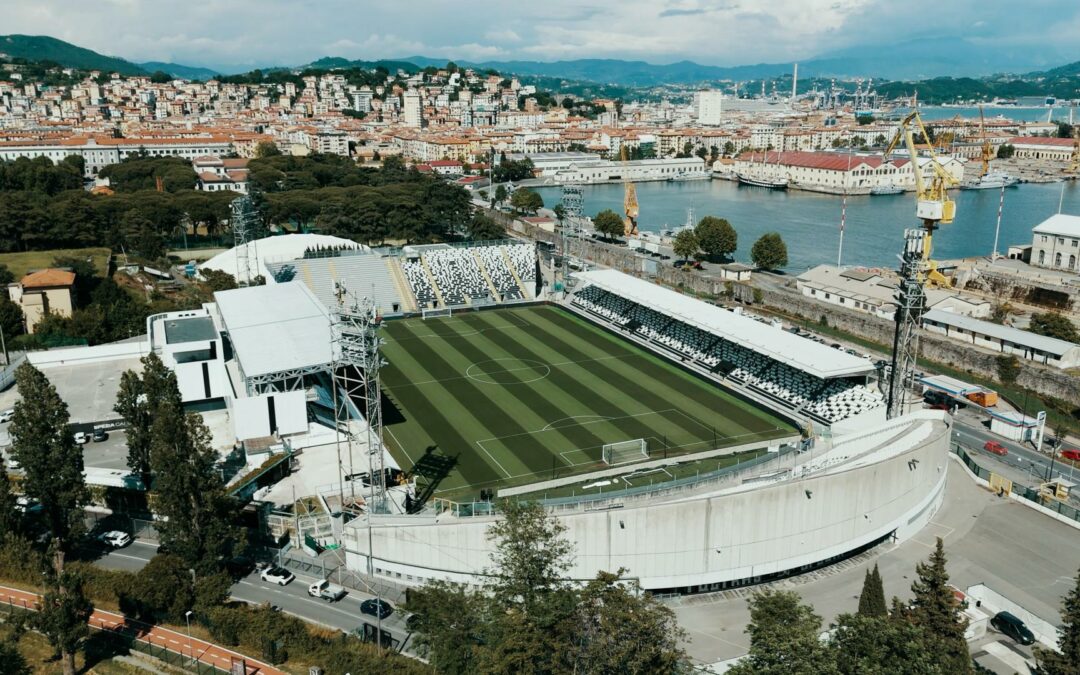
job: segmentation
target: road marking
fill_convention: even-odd
[[[125,554],[116,552],[111,552],[105,557],[116,557],[140,561],[144,563],[148,563],[150,559]]]

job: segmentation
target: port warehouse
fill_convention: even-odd
[[[940,502],[948,437],[944,417],[922,413],[885,422],[881,399],[873,390],[873,367],[867,361],[800,338],[776,327],[609,270],[579,273],[568,297],[533,296],[535,251],[517,241],[482,247],[355,253],[338,257],[381,259],[380,290],[400,311],[384,313],[388,355],[401,348],[399,363],[411,353],[406,340],[395,343],[395,324],[417,330],[488,334],[469,324],[503,321],[506,315],[551,313],[591,340],[615,340],[610,348],[672,379],[674,388],[712,386],[729,410],[719,410],[712,430],[697,435],[718,462],[727,453],[757,450],[753,464],[698,480],[686,477],[670,482],[668,493],[659,489],[681,462],[698,461],[699,453],[661,456],[650,442],[650,456],[635,464],[600,467],[594,448],[557,445],[561,451],[586,450],[585,474],[563,471],[555,488],[576,496],[551,502],[568,525],[577,554],[575,578],[623,566],[647,588],[696,591],[797,571],[835,559],[890,536],[906,537],[930,518]],[[323,496],[340,491],[338,466],[325,462],[307,467],[304,459],[334,444],[330,413],[333,311],[312,287],[330,259],[295,258],[288,281],[278,281],[271,269],[282,261],[264,262],[267,285],[220,292],[203,308],[149,318],[147,340],[125,348],[121,362],[113,345],[48,352],[36,357],[45,372],[78,378],[105,368],[130,367],[141,353],[155,350],[176,373],[184,399],[194,409],[228,416],[223,446],[238,442],[264,449],[267,438],[293,452],[298,471],[319,473],[309,481]],[[490,519],[453,509],[437,509],[433,500],[414,513],[371,514],[375,573],[405,584],[440,577],[474,582],[489,563],[483,532]],[[368,569],[366,516],[359,515],[335,534],[345,546],[348,566],[360,571]],[[393,420],[387,419],[386,467],[408,473],[425,448],[394,448]],[[430,308],[449,298],[456,301],[452,316],[422,321],[408,318],[402,307]],[[761,435],[739,444],[719,429],[725,423],[760,425]],[[519,381],[528,371],[483,367],[477,376],[493,380],[494,391],[510,391],[497,380],[509,371]],[[362,270],[340,283],[368,289],[373,276]],[[604,442],[624,440],[630,429],[598,419],[610,429]],[[603,495],[589,493],[584,486],[610,480]],[[415,493],[425,485],[406,482],[390,490]],[[422,429],[427,420],[405,406],[411,420]],[[813,442],[802,441],[794,426],[813,432]],[[107,422],[111,399],[97,404]],[[253,452],[248,463],[256,465],[266,457]],[[636,486],[637,493],[621,495],[622,486]],[[653,473],[649,487],[636,474]],[[388,396],[407,382],[389,383]],[[506,483],[495,490],[530,488]],[[552,482],[542,471],[536,485]],[[649,407],[629,391],[625,398]],[[525,335],[534,328],[511,326]]]

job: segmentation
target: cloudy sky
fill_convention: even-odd
[[[733,65],[801,59],[856,45],[874,45],[920,37],[958,36],[984,43],[1057,52],[1068,58],[1080,45],[1080,2],[1073,0],[675,0],[512,0],[469,2],[442,0],[196,0],[188,2],[161,0],[6,0],[0,32],[50,35],[105,53],[137,61],[158,60],[213,67],[268,65],[298,65],[326,55],[370,59],[419,55],[474,60],[601,58],[634,58],[661,64],[687,58],[705,64]]]

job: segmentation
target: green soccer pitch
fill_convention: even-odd
[[[563,309],[548,305],[461,313],[446,318],[387,321],[382,330],[384,358],[390,363],[382,369],[384,436],[391,453],[402,468],[419,476],[426,496],[466,500],[477,497],[480,489],[516,486],[603,469],[602,446],[606,443],[646,438],[651,458],[676,456],[792,435],[797,432],[790,424]]]

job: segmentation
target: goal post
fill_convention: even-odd
[[[452,316],[452,308],[448,307],[441,307],[439,308],[422,308],[422,319],[450,317]]]
[[[604,444],[602,448],[602,456],[604,463],[612,466],[640,461],[649,457],[647,439],[640,438],[631,440]]]

